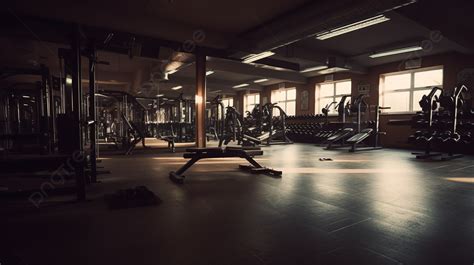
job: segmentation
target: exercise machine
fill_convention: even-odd
[[[375,121],[366,123],[370,126],[369,127],[362,129],[362,114],[366,112],[370,113],[370,105],[366,103],[364,99],[369,97],[369,95],[361,94],[356,99],[353,104],[351,108],[352,113],[357,112],[357,132],[345,142],[351,146],[348,152],[353,152],[374,150],[378,150],[384,148],[379,145],[379,136],[387,133],[380,131],[380,115],[383,110],[390,109],[390,107],[375,106]],[[372,143],[362,147],[359,145],[371,137],[372,139]]]

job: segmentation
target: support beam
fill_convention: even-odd
[[[213,59],[207,64],[210,69],[215,69],[215,70],[228,72],[258,77],[259,78],[270,78],[284,80],[290,82],[302,84],[306,83],[307,79],[298,72],[279,70],[268,69],[258,65],[247,64],[231,60]]]
[[[198,48],[196,56],[196,87],[195,106],[195,110],[196,115],[195,120],[196,134],[195,132],[196,140],[196,147],[201,148],[206,147],[206,126],[205,122],[206,104],[206,55],[201,52]]]
[[[206,87],[208,88],[224,90],[234,90],[232,87],[241,83],[245,83],[243,80],[242,82],[236,81],[230,81],[218,79],[208,78],[206,80]],[[173,75],[173,76],[169,77],[169,82],[164,84],[159,88],[162,88],[171,87],[175,85],[181,85],[186,86],[193,85],[194,87],[195,82],[195,78],[183,77],[177,77]],[[252,83],[254,82],[249,82],[250,86],[249,87],[253,89],[262,89],[262,86],[258,84]]]

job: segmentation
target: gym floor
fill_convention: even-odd
[[[474,166],[472,156],[446,162],[428,162],[416,161],[407,150],[386,150],[351,154],[344,151],[326,151],[319,147],[308,145],[292,145],[264,147],[265,154],[256,160],[267,166],[282,169],[284,173],[281,179],[260,175],[252,175],[238,170],[237,165],[245,162],[238,159],[203,160],[188,171],[185,185],[174,185],[168,178],[168,171],[176,169],[185,162],[180,153],[172,154],[162,150],[152,152],[141,150],[130,156],[105,156],[101,165],[113,172],[108,175],[101,175],[102,184],[97,184],[89,193],[89,202],[77,204],[55,202],[53,198],[38,210],[30,205],[30,210],[18,210],[2,207],[0,256],[20,259],[26,264],[208,264],[463,264],[471,264],[474,260]],[[164,201],[158,206],[109,211],[102,199],[103,193],[144,184]],[[25,200],[18,200],[17,205],[28,204]],[[334,161],[320,161],[324,156]]]

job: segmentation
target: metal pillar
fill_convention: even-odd
[[[195,101],[196,117],[195,121],[196,135],[196,145],[198,148],[202,148],[206,147],[206,126],[205,122],[206,106],[206,56],[202,52],[198,50],[196,57],[196,92]]]
[[[86,197],[86,187],[84,167],[85,157],[83,149],[82,128],[82,121],[81,117],[82,113],[82,86],[81,79],[82,81],[81,62],[81,37],[79,25],[73,25],[73,36],[71,45],[72,51],[71,55],[72,81],[72,110],[74,126],[72,132],[72,139],[74,143],[74,150],[72,156],[75,166],[77,201],[84,201]]]
[[[89,120],[93,122],[89,124],[90,142],[90,167],[91,165],[90,181],[93,183],[97,182],[97,153],[96,146],[97,148],[96,136],[97,132],[96,131],[97,126],[96,121],[96,98],[95,93],[96,89],[95,85],[96,63],[97,55],[95,46],[92,41],[90,45],[89,66]]]

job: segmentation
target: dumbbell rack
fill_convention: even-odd
[[[433,117],[434,111],[437,107],[437,103],[438,99],[436,95],[437,91],[444,91],[438,87],[433,87],[431,91],[428,95],[424,95],[420,103],[420,104],[425,113],[428,117],[428,130],[429,134],[433,134],[434,130],[433,129]],[[431,138],[426,140],[426,144],[424,153],[415,152],[411,153],[418,159],[428,159],[433,157],[437,157],[442,155],[442,153],[432,153]],[[422,101],[423,102],[425,106],[422,105]]]
[[[462,92],[467,91],[467,87],[463,86],[458,88],[456,87],[452,96],[446,96],[441,100],[436,97],[435,94],[441,88],[433,88],[429,95],[423,97],[422,101],[420,103],[425,111],[424,113],[428,115],[428,129],[429,137],[423,136],[417,137],[426,140],[426,149],[424,153],[413,153],[417,159],[427,159],[435,157],[440,157],[440,160],[445,161],[463,157],[463,154],[454,154],[453,150],[455,145],[461,140],[461,136],[458,133],[459,111],[460,101]],[[437,101],[441,102],[441,105],[445,105],[448,115],[452,122],[452,126],[449,131],[444,132],[444,134],[439,134],[435,139],[434,136],[436,132],[434,124],[434,111],[437,107]],[[448,152],[444,153],[431,153],[432,143],[435,140],[439,140],[441,144],[448,148]],[[443,117],[438,111],[439,118]],[[448,103],[444,103],[445,100]]]

